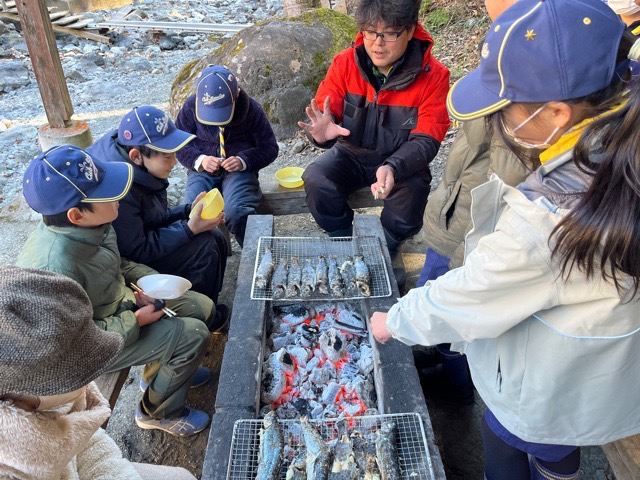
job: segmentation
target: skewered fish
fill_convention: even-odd
[[[309,297],[315,291],[316,283],[316,270],[313,265],[311,259],[306,258],[304,264],[302,268],[301,287],[300,293],[302,297]]]
[[[377,463],[380,471],[381,480],[400,480],[401,476],[397,458],[396,444],[397,430],[395,422],[389,421],[384,421],[376,434],[376,441],[375,439]]]
[[[340,267],[340,272],[347,292],[353,292],[356,288],[356,272],[352,257],[348,256],[345,260]]]
[[[348,435],[344,434],[334,448],[334,460],[328,480],[357,480],[359,471],[356,463],[352,444]]]
[[[286,473],[286,480],[306,480],[306,457],[302,452],[295,456],[290,465]]]
[[[328,265],[325,257],[321,255],[318,259],[316,266],[316,274],[315,272],[316,286],[318,291],[323,294],[329,294],[328,282]]]
[[[336,257],[330,257],[328,265],[328,277],[330,289],[332,294],[337,297],[341,297],[344,296],[344,283],[338,266]]]
[[[285,258],[280,258],[279,262],[275,269],[271,279],[271,283],[272,293],[273,299],[279,299],[284,297],[286,289],[287,281],[287,262]]]
[[[370,274],[369,269],[364,260],[363,256],[357,254],[354,258],[356,284],[359,291],[363,296],[371,296],[370,279]]]
[[[262,289],[267,288],[268,285],[274,270],[274,265],[272,251],[267,247],[259,264],[256,272],[255,285],[256,288],[260,288]]]
[[[363,480],[382,480],[379,468],[378,469],[377,461],[375,455],[371,454],[366,454],[366,463]]]
[[[282,431],[275,412],[272,411],[267,414],[263,420],[263,425],[260,431],[260,440],[258,462],[258,471],[256,476],[256,480],[276,480],[280,478],[280,473],[282,461],[282,456],[284,448],[284,440]]]
[[[332,465],[332,450],[325,443],[320,435],[304,416],[301,421],[305,446],[306,446],[306,470],[307,480],[327,480],[328,475]]]
[[[299,296],[300,295],[302,279],[302,270],[299,259],[298,257],[291,257],[290,262],[287,279],[286,296],[290,298]]]

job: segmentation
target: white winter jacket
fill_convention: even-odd
[[[141,480],[133,465],[123,457],[115,442],[100,427],[110,415],[110,406],[93,383],[86,387],[84,394],[62,410],[54,411],[27,411],[19,408],[10,401],[0,401],[0,479],[23,480],[39,479],[58,480]]]
[[[561,279],[558,262],[551,259],[550,234],[565,212],[543,195],[532,201],[519,190],[505,185],[497,176],[472,191],[472,216],[474,228],[466,238],[465,264],[421,288],[412,290],[389,310],[387,326],[395,338],[407,344],[431,345],[452,342],[463,342],[458,347],[467,354],[474,384],[487,406],[510,432],[529,442],[571,445],[599,445],[640,432],[640,303],[638,299],[625,303],[612,283],[604,282],[597,272],[591,280],[575,269],[566,282]],[[554,179],[549,188],[558,187]],[[564,193],[575,196],[576,191]]]

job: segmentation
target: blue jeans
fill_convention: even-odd
[[[254,214],[261,201],[262,195],[259,184],[258,173],[246,171],[241,172],[225,173],[219,176],[214,176],[204,173],[189,171],[183,201],[185,203],[192,203],[199,193],[216,188],[220,190],[224,198],[225,204],[224,210],[226,226],[235,237],[238,242],[242,247],[248,215]]]

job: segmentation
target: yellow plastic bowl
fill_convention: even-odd
[[[302,186],[304,183],[302,176],[304,169],[300,167],[285,167],[278,170],[275,174],[275,176],[281,186],[285,188],[296,188]]]

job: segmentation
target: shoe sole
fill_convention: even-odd
[[[170,435],[183,438],[192,436],[197,434],[205,430],[209,425],[209,423],[200,429],[187,434],[185,433],[176,433],[170,430],[157,426],[153,426],[142,423],[139,422],[137,418],[135,420],[138,427],[145,430],[159,430],[164,432]]]

